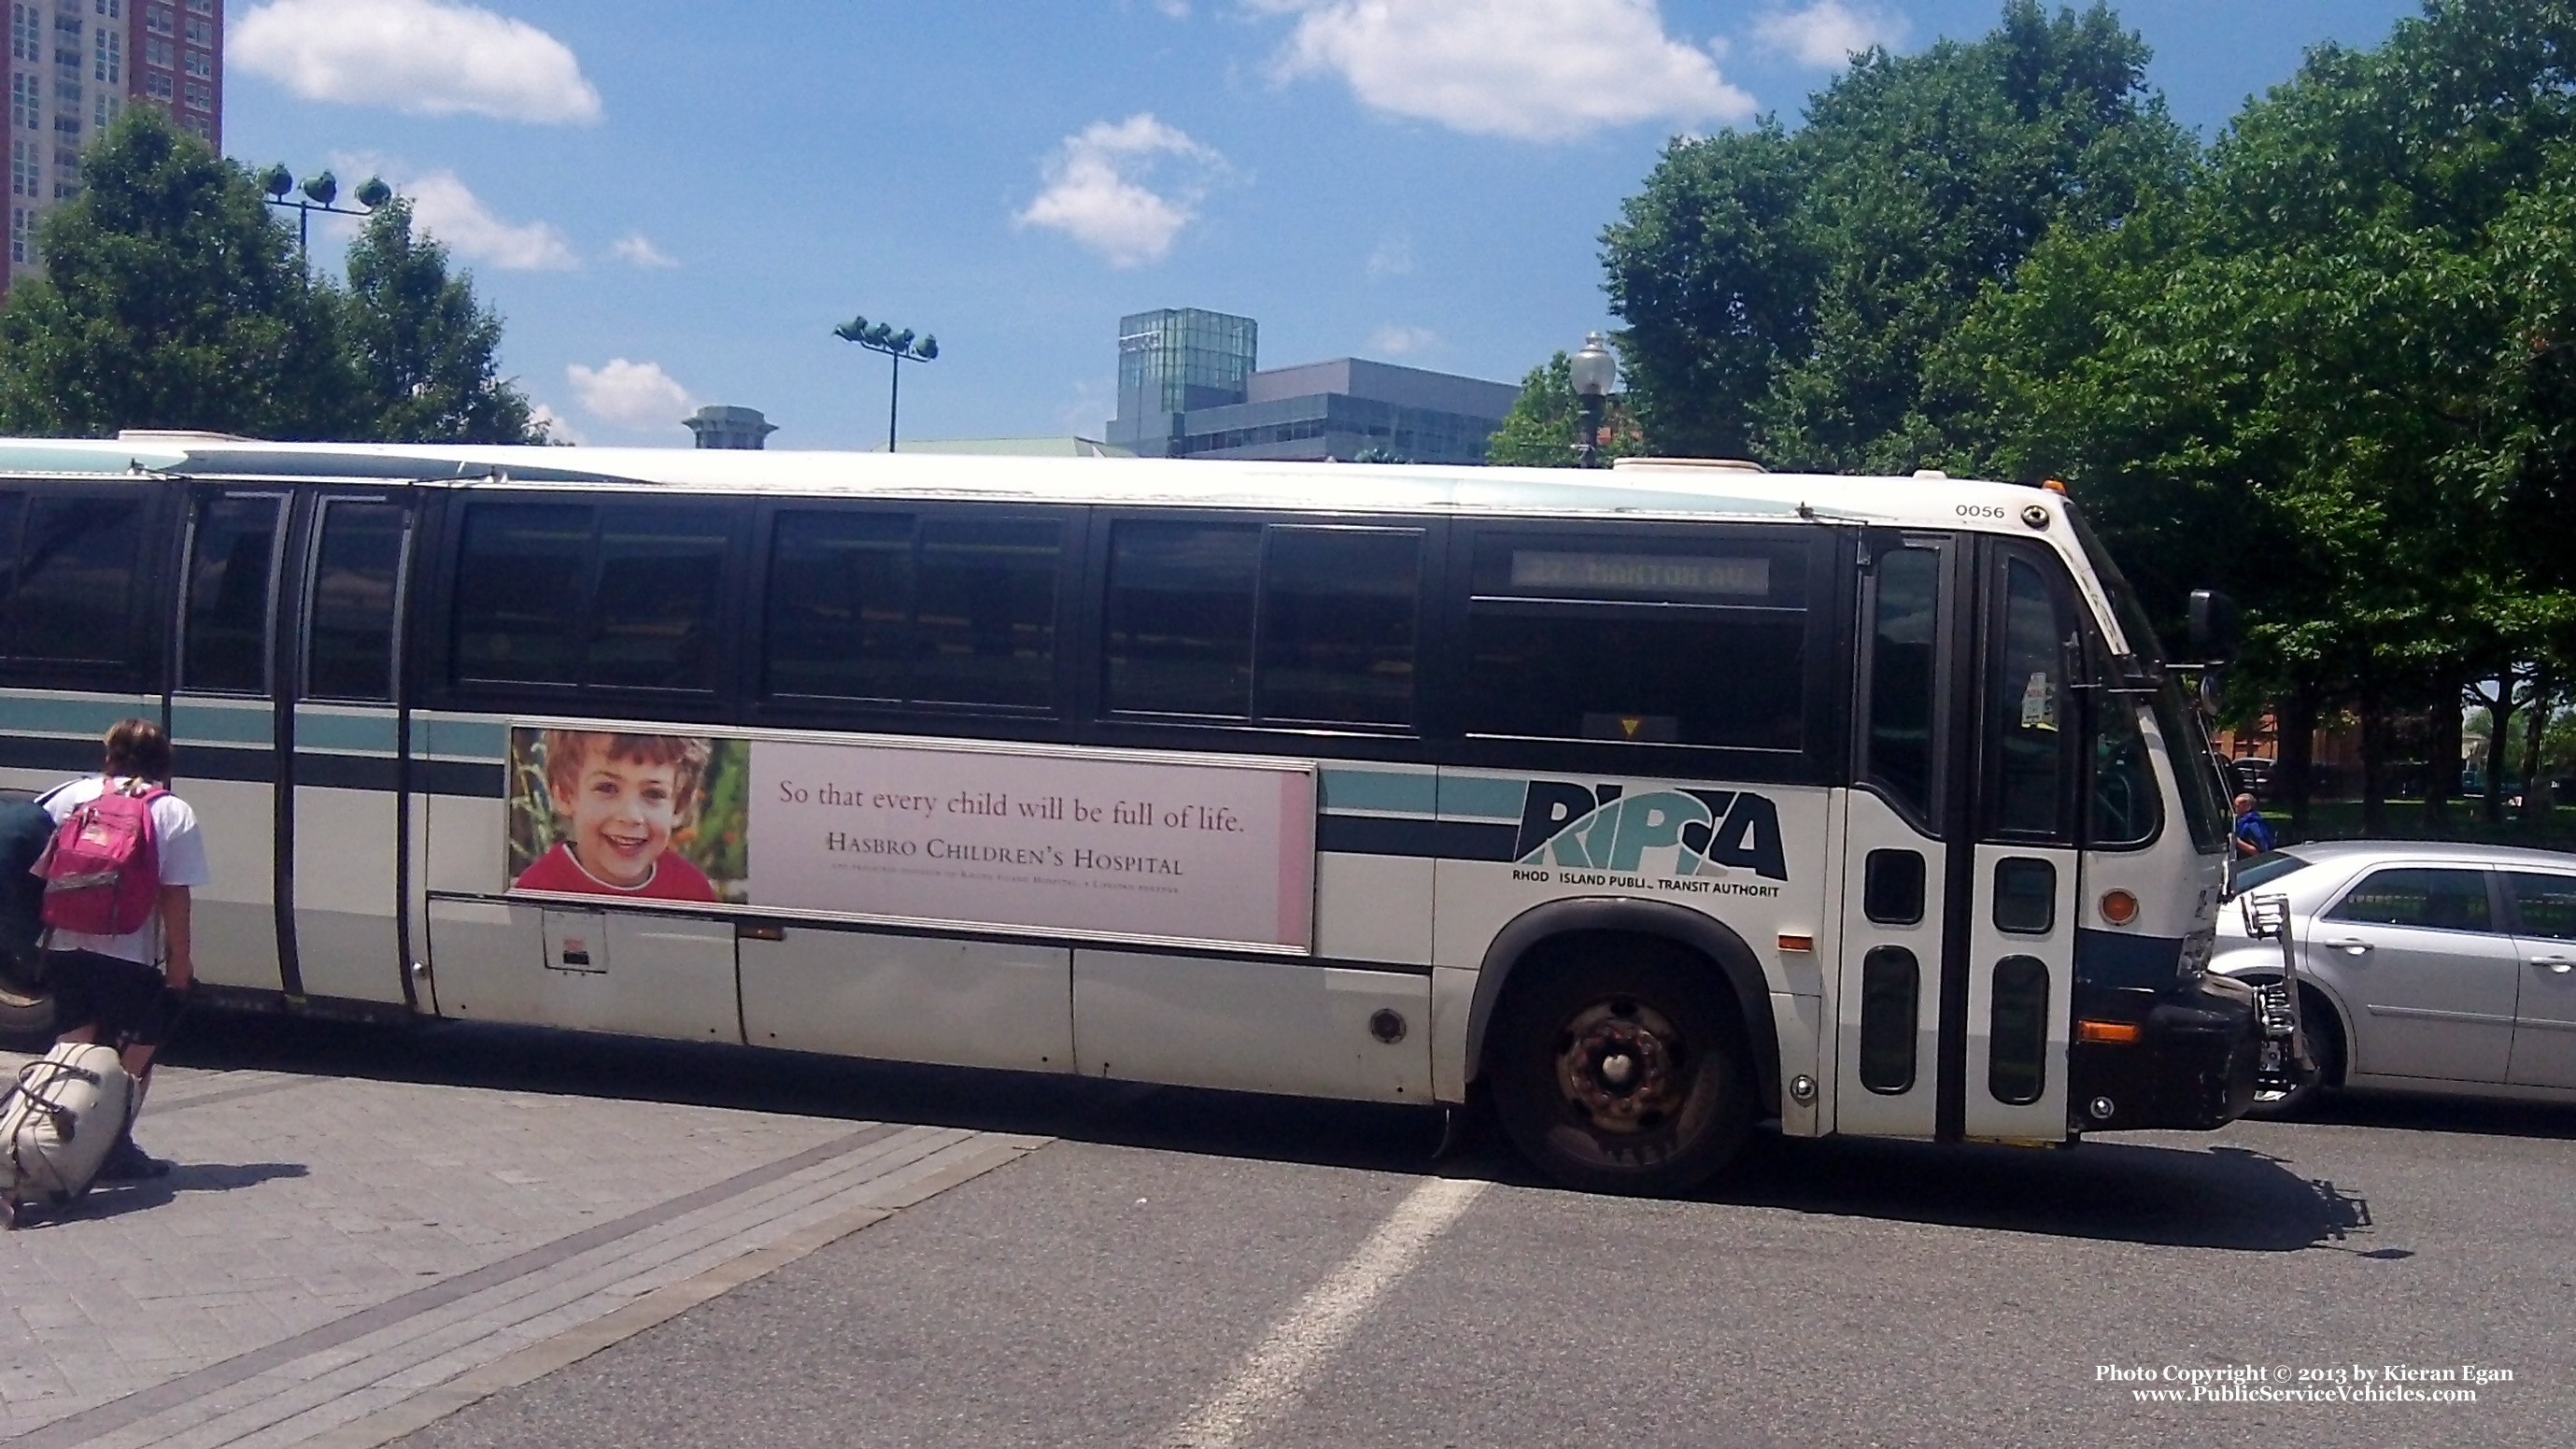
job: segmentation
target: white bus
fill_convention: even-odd
[[[2245,988],[2204,975],[2228,830],[2210,750],[2124,584],[2062,494],[1993,482],[1768,475],[1747,466],[1624,459],[1613,472],[809,453],[270,444],[197,435],[131,433],[113,441],[0,441],[0,788],[33,789],[95,766],[101,730],[129,714],[166,720],[216,865],[196,904],[198,974],[218,998],[312,1012],[412,1014],[1328,1098],[1492,1106],[1518,1147],[1558,1181],[1610,1191],[1679,1191],[1722,1168],[1749,1132],[2063,1144],[2096,1130],[2220,1126],[2250,1101],[2259,1030]]]

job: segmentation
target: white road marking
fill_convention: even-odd
[[[1351,1333],[1377,1300],[1407,1274],[1431,1242],[1457,1220],[1488,1185],[1485,1181],[1425,1180],[1385,1219],[1355,1253],[1301,1300],[1238,1364],[1221,1387],[1159,1441],[1163,1449],[1232,1449],[1299,1394],[1306,1379]]]

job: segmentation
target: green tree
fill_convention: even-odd
[[[1603,255],[1612,310],[1630,323],[1616,338],[1632,405],[1655,451],[1670,456],[1757,457],[1757,409],[1786,365],[1809,354],[1825,255],[1805,203],[1809,183],[1800,151],[1775,121],[1767,118],[1753,130],[1671,142],[1640,194],[1624,204],[1621,220],[1605,230]]]
[[[2116,230],[2145,200],[2179,186],[2194,147],[2141,80],[2149,51],[2104,5],[2049,15],[2036,0],[2008,0],[1999,29],[1978,42],[1943,42],[1914,57],[1870,51],[1810,103],[1805,124],[1792,134],[1767,121],[1754,130],[1674,143],[1602,240],[1612,306],[1630,325],[1619,337],[1633,397],[1653,451],[1746,455],[1776,466],[1903,471],[1973,452],[1984,407],[1976,393],[1927,386],[1956,327],[1986,290],[2004,285],[2034,244],[2054,229]]]
[[[2098,511],[2119,548],[2175,602],[2186,569],[2238,585],[2254,621],[2252,684],[2311,706],[2349,698],[2363,722],[2366,818],[2378,829],[2398,716],[2424,714],[2436,768],[2448,770],[2463,682],[2558,662],[2576,615],[2576,133],[2576,7],[2563,0],[2435,0],[2373,52],[2321,47],[2293,81],[2248,107],[2213,148],[2182,204],[2108,237],[2054,233],[1962,323],[1951,359],[1988,402],[1988,454],[2004,468],[2061,472]]]
[[[352,420],[353,379],[340,350],[333,293],[307,277],[289,232],[271,222],[251,174],[178,127],[156,106],[130,106],[83,157],[83,190],[44,218],[36,237],[46,273],[14,284],[0,315],[0,428],[39,435],[105,436],[126,428],[190,428],[286,439],[341,437]]]
[[[1525,376],[1520,393],[1495,434],[1487,442],[1487,463],[1495,465],[1551,467],[1573,467],[1579,464],[1574,449],[1580,427],[1581,404],[1572,387],[1569,355],[1561,350]],[[1602,462],[1643,452],[1641,434],[1622,397],[1607,399],[1597,455]]]
[[[502,329],[499,317],[476,301],[469,276],[451,273],[447,250],[433,238],[415,232],[412,203],[396,196],[375,208],[347,253],[348,288],[344,310],[345,343],[358,380],[360,428],[366,437],[390,442],[541,443],[547,439],[524,393],[499,374],[497,355]]]

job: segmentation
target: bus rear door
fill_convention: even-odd
[[[292,803],[281,845],[282,928],[303,993],[345,1000],[410,1005],[401,924],[404,872],[400,815],[403,807],[400,620],[413,534],[411,501],[400,489],[303,489],[294,515],[294,586],[282,611],[280,651],[296,705],[280,722],[284,737],[282,780]]]

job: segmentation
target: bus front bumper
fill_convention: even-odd
[[[2190,986],[2170,991],[2076,987],[2074,1003],[2079,1035],[2069,1050],[2070,1128],[2073,1133],[2152,1129],[2209,1130],[2241,1117],[2254,1099],[2260,1051],[2254,992],[2239,982],[2205,974]],[[2126,1040],[2084,1039],[2084,1022],[2135,1028]],[[2097,1033],[2102,1037],[2123,1036],[2117,1029]]]

